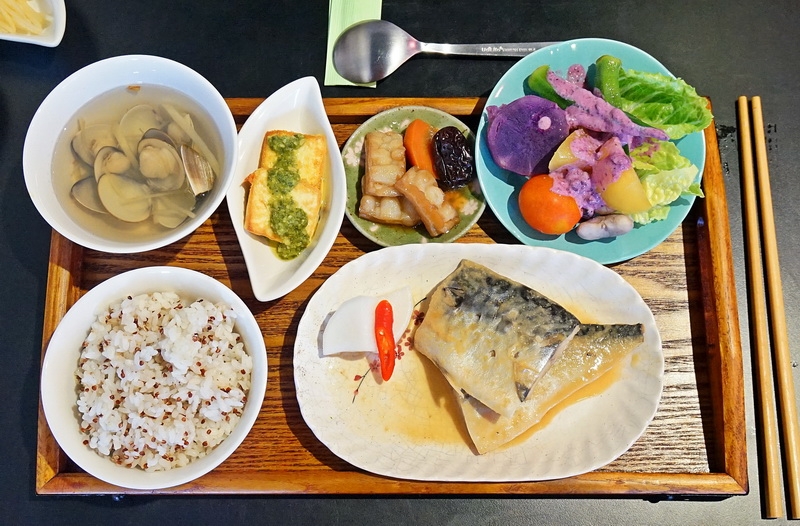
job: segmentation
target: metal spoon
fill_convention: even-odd
[[[413,56],[419,53],[435,53],[449,55],[520,57],[557,42],[521,43],[466,44],[440,44],[420,42],[402,29],[391,22],[380,20],[367,20],[348,27],[338,38],[334,45],[332,58],[335,69],[344,78],[355,83],[368,83],[385,78]]]

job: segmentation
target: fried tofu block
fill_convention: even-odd
[[[368,195],[364,195],[359,204],[359,216],[365,219],[386,224],[394,224],[406,226],[414,226],[420,223],[420,217],[414,208],[408,200],[401,196],[397,197],[377,197]]]
[[[374,131],[368,133],[365,138],[365,171],[362,181],[362,188],[363,194],[379,197],[396,197],[401,194],[394,188],[395,182],[406,172],[405,148],[403,144],[403,137],[398,133],[390,131],[384,132]]]
[[[244,228],[255,235],[260,235],[277,242],[286,242],[275,233],[270,224],[271,212],[270,202],[274,197],[268,182],[270,169],[274,168],[279,156],[269,145],[269,137],[281,135],[302,135],[303,140],[295,152],[293,168],[297,170],[299,177],[297,184],[292,188],[289,194],[298,206],[306,213],[308,220],[305,231],[311,239],[318,225],[322,199],[322,188],[327,152],[327,144],[324,135],[305,135],[283,130],[267,131],[262,147],[259,167],[244,180],[250,185],[245,213]]]
[[[434,237],[446,233],[457,224],[460,220],[457,210],[447,201],[444,191],[440,188],[433,174],[427,170],[412,167],[395,183],[395,187],[413,206],[419,215],[429,234]]]

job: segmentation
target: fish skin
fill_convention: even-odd
[[[607,325],[587,324],[580,326],[578,332],[558,358],[553,360],[552,365],[531,390],[525,403],[510,417],[498,414],[463,392],[459,393],[459,401],[468,431],[479,454],[485,454],[509,442],[541,421],[548,412],[569,396],[601,377],[627,356],[631,355],[644,340],[644,329],[642,324],[613,324]]]
[[[462,260],[456,269],[433,290],[424,320],[414,335],[414,347],[434,362],[457,391],[464,391],[497,413],[509,416],[522,404],[542,373],[546,371],[552,360],[569,342],[579,326],[579,320],[564,308],[536,291],[469,260]]]

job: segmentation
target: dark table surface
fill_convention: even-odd
[[[204,75],[226,97],[265,97],[292,80],[312,74],[323,84],[327,26],[327,1],[302,3],[291,0],[210,2],[185,0],[121,2],[85,0],[67,3],[67,31],[59,47],[50,48],[0,41],[0,314],[0,354],[6,365],[0,369],[0,423],[5,435],[0,456],[0,523],[129,524],[172,522],[180,524],[295,523],[570,524],[755,524],[761,517],[745,271],[735,103],[739,95],[761,95],[770,139],[769,157],[785,299],[794,361],[798,361],[800,298],[800,232],[794,220],[800,191],[800,107],[797,96],[800,83],[799,7],[796,0],[707,0],[702,2],[562,0],[546,2],[533,0],[383,1],[382,18],[393,21],[423,41],[456,43],[561,40],[588,36],[622,40],[648,52],[712,100],[726,178],[745,367],[750,494],[721,500],[669,500],[630,498],[455,498],[422,496],[410,498],[229,497],[45,497],[34,494],[35,460],[40,357],[50,229],[34,208],[23,183],[22,148],[28,124],[43,98],[64,78],[85,65],[110,56],[135,53],[159,55],[182,62]],[[506,59],[441,58],[417,57],[375,88],[323,87],[323,97],[385,96],[442,97],[487,95],[512,62]]]

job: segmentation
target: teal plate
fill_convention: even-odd
[[[474,134],[464,123],[446,112],[425,106],[404,106],[390,109],[377,114],[366,121],[355,131],[342,148],[342,153],[347,183],[347,199],[345,213],[351,222],[365,237],[382,246],[393,246],[416,243],[445,243],[454,241],[464,235],[477,222],[486,206],[479,182],[475,178],[469,185],[455,190],[448,191],[448,200],[459,210],[460,222],[447,233],[436,237],[430,236],[422,225],[413,228],[397,225],[388,225],[369,221],[358,216],[358,206],[361,196],[361,186],[360,181],[364,173],[363,145],[366,134],[372,131],[392,131],[403,133],[407,126],[416,118],[422,119],[437,129],[449,126],[454,126],[463,132],[471,147],[474,143]]]
[[[527,245],[542,246],[569,251],[592,259],[602,264],[611,264],[631,259],[650,250],[670,236],[686,217],[694,201],[694,197],[681,197],[671,204],[667,219],[644,225],[637,225],[631,232],[619,237],[593,241],[581,240],[574,231],[558,236],[541,234],[526,224],[520,214],[517,202],[518,191],[527,178],[499,168],[494,162],[486,144],[486,112],[484,111],[477,131],[476,150],[476,166],[478,178],[487,203],[503,225],[520,241]],[[657,60],[642,50],[621,42],[595,38],[588,38],[568,41],[533,52],[516,63],[499,81],[487,99],[486,106],[496,106],[508,103],[526,94],[524,86],[527,78],[538,66],[547,65],[556,72],[564,73],[572,64],[580,64],[588,69],[601,55],[609,54],[621,59],[623,68],[658,73],[674,76]],[[702,132],[695,132],[675,142],[682,154],[698,167],[700,178],[704,168],[706,147]]]

